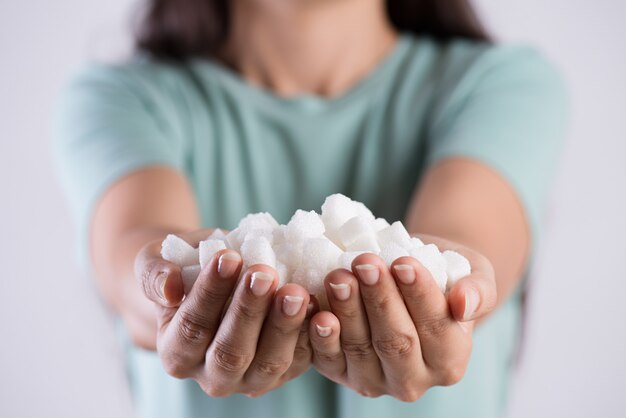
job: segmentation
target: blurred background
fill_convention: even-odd
[[[0,417],[132,417],[132,408],[110,314],[100,301],[90,279],[79,274],[73,260],[72,224],[54,175],[49,154],[49,120],[54,101],[65,79],[82,63],[89,60],[111,61],[128,55],[132,16],[138,5],[136,0],[32,0],[18,1],[0,0],[0,304]],[[624,124],[626,116],[626,2],[618,0],[507,0],[482,0],[475,2],[490,29],[500,41],[532,43],[544,50],[562,71],[570,87],[573,109],[567,148],[563,153],[546,218],[546,232],[533,268],[529,320],[510,405],[509,418],[534,417],[624,417],[626,398],[622,394],[626,372],[626,327],[620,318],[626,317],[626,244],[626,138]]]

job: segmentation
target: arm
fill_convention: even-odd
[[[483,164],[471,159],[445,159],[429,170],[417,188],[406,216],[407,229],[411,232],[428,234],[444,238],[468,247],[487,257],[495,272],[498,305],[507,299],[521,278],[528,259],[530,243],[530,231],[521,204],[511,186],[498,174]]]
[[[156,346],[156,318],[153,305],[144,295],[134,275],[134,258],[147,243],[156,239],[161,239],[169,232],[193,231],[199,228],[200,223],[193,194],[187,181],[180,173],[168,168],[154,167],[135,172],[114,183],[104,194],[97,206],[93,217],[91,231],[91,254],[98,287],[107,302],[121,316],[134,343],[142,348],[154,350]]]

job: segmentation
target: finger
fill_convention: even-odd
[[[177,377],[188,377],[203,362],[208,347],[218,328],[222,311],[234,288],[242,266],[241,256],[233,250],[222,250],[215,255],[211,261],[200,274],[194,286],[189,294],[184,300],[174,315],[169,324],[161,328],[162,332],[159,336],[157,344],[164,366],[169,373]]]
[[[325,280],[325,286],[332,312],[338,319],[341,325],[340,341],[346,360],[346,369],[349,380],[357,382],[369,382],[374,385],[382,381],[383,374],[379,360],[372,346],[369,326],[364,306],[361,300],[358,281],[350,271],[343,269],[337,269],[328,274]]]
[[[294,284],[287,284],[276,292],[270,313],[262,328],[256,351],[255,356],[244,376],[245,385],[250,394],[254,394],[262,391],[277,381],[291,366],[301,327],[304,321],[309,301],[308,292],[301,286]]]
[[[338,318],[332,313],[327,311],[323,311],[316,314],[310,322],[309,329],[310,340],[313,353],[313,362],[318,372],[336,383],[342,384],[345,382],[347,366],[340,339],[341,329]]]
[[[305,318],[300,328],[298,338],[294,352],[294,355],[292,363],[288,370],[280,377],[282,382],[288,381],[298,376],[308,370],[311,365],[312,359],[312,349],[308,330],[312,316],[319,312],[319,303],[315,296],[309,295],[309,303],[307,307]]]
[[[497,301],[497,288],[493,268],[486,258],[475,253],[462,248],[460,249],[455,249],[469,260],[472,267],[472,273],[456,282],[450,289],[448,296],[448,300],[453,316],[459,321],[464,322],[477,320],[492,312],[496,305]]]
[[[181,273],[181,267],[162,258],[160,253],[161,249],[162,239],[158,239],[150,242],[141,249],[135,261],[134,269],[136,278],[139,280],[142,290],[147,298],[161,306],[166,307],[174,307],[179,305],[184,296],[184,288]],[[213,229],[205,229],[194,231],[177,233],[177,235],[186,241],[191,245],[197,247],[200,240],[205,239],[212,233]]]
[[[413,257],[401,257],[393,262],[391,269],[408,311],[417,329],[423,358],[426,364],[437,379],[437,383],[446,385],[456,383],[463,373],[471,351],[471,336],[451,315],[446,298],[428,270]]]
[[[139,253],[135,261],[135,275],[139,281],[141,287],[145,296],[150,300],[158,305],[165,307],[174,307],[181,303],[184,296],[184,291],[181,273],[181,267],[168,261],[164,260],[158,255],[153,255],[156,242],[152,242],[144,247]]]
[[[276,271],[269,266],[258,264],[250,267],[239,282],[229,306],[218,329],[217,333],[206,354],[204,374],[211,376],[211,392],[216,396],[224,396],[232,394],[240,383],[254,357],[262,327],[270,308],[278,281]]]
[[[397,394],[404,390],[408,382],[416,381],[420,373],[425,374],[425,366],[423,362],[418,335],[416,328],[396,285],[394,278],[381,258],[373,254],[362,254],[355,259],[352,265],[354,273],[359,279],[361,297],[366,310],[374,348],[381,362],[386,379],[390,386]]]

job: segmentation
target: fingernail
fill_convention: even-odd
[[[333,283],[329,283],[335,298],[339,300],[343,301],[347,300],[350,296],[350,288],[349,284],[345,283],[341,283],[337,284]]]
[[[226,252],[219,257],[217,271],[221,278],[229,278],[233,276],[237,270],[239,265],[242,260],[240,255],[235,252]]]
[[[394,266],[394,269],[398,278],[402,283],[407,284],[411,284],[415,281],[416,277],[414,268],[410,265],[404,264],[399,264]]]
[[[274,278],[270,274],[263,272],[254,272],[251,277],[250,286],[252,293],[257,296],[262,296],[266,294],[269,290],[273,282]]]
[[[370,264],[363,264],[361,265],[357,265],[356,268],[359,276],[364,283],[368,285],[373,285],[377,283],[379,279],[380,273],[378,267],[374,265]]]
[[[316,330],[319,336],[322,337],[326,337],[330,336],[332,332],[332,328],[329,326],[321,326],[317,324],[316,325]]]
[[[304,297],[299,296],[286,296],[283,298],[282,309],[284,314],[288,316],[293,316],[297,314],[300,310],[302,306]]]
[[[314,303],[310,301],[307,307],[306,316],[307,318],[310,317],[312,312],[314,308]]]
[[[167,298],[165,296],[165,287],[167,280],[168,276],[168,272],[160,272],[157,276],[156,280],[158,289],[159,295],[158,295],[163,301],[168,302]]]
[[[479,303],[479,294],[475,289],[471,288],[465,291],[465,308],[463,318],[464,321],[467,321],[471,319],[477,308]]]

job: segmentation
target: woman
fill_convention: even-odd
[[[466,1],[422,0],[307,0],[152,0],[137,39],[138,56],[123,65],[89,67],[72,81],[61,104],[54,146],[62,177],[80,225],[82,260],[92,269],[102,294],[123,320],[129,376],[139,414],[146,417],[247,416],[288,417],[461,416],[494,417],[503,415],[510,366],[519,328],[521,283],[538,231],[538,216],[564,124],[564,93],[559,77],[541,55],[529,48],[492,45]],[[445,248],[461,248],[473,263],[473,274],[457,283],[444,297],[423,267],[412,258],[402,257],[388,270],[376,255],[364,254],[355,260],[352,271],[336,270],[325,278],[331,312],[307,312],[310,297],[303,288],[292,284],[276,290],[275,272],[267,266],[253,266],[238,284],[241,256],[230,250],[221,251],[202,272],[191,294],[183,300],[179,268],[159,258],[159,243],[167,233],[176,232],[193,243],[207,235],[205,228],[233,228],[246,213],[268,211],[284,223],[297,208],[318,209],[325,196],[339,191],[366,204],[377,216],[404,221],[409,231]],[[233,299],[223,318],[219,314],[231,294]]]

